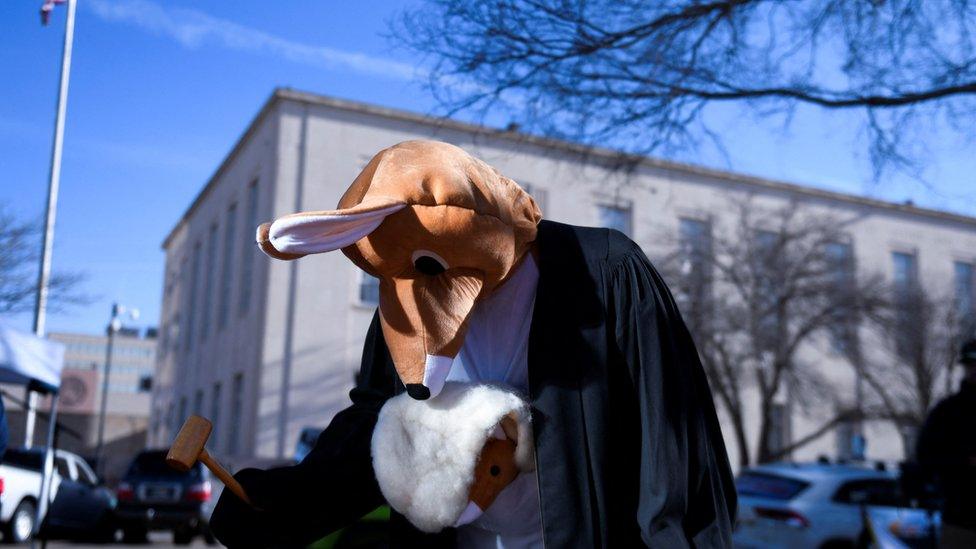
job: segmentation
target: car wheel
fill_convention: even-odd
[[[14,511],[9,522],[4,529],[4,541],[10,543],[24,543],[29,541],[32,537],[36,515],[36,508],[33,502],[25,500],[20,502]]]
[[[148,542],[148,531],[146,527],[138,525],[127,525],[123,527],[123,542],[131,544],[140,544]]]
[[[189,545],[192,541],[194,537],[194,532],[190,528],[182,527],[177,529],[173,533],[173,541],[175,545]]]
[[[216,545],[217,541],[215,537],[209,527],[209,525],[202,526],[202,535],[204,540],[207,545]]]
[[[91,533],[91,536],[94,542],[102,544],[107,543],[112,543],[116,541],[117,533],[117,529],[116,522],[110,518],[104,517],[96,524]]]

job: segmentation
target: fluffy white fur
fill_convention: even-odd
[[[415,400],[404,394],[390,399],[381,410],[372,440],[373,464],[379,486],[389,504],[420,530],[433,533],[454,525],[468,504],[468,494],[474,478],[474,469],[481,450],[504,416],[510,414],[517,420],[518,428],[516,462],[522,472],[534,469],[534,450],[528,406],[516,393],[491,385],[448,382],[437,397],[422,401]]]

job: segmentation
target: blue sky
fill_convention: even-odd
[[[204,2],[134,0],[79,0],[54,260],[54,268],[88,273],[85,290],[96,298],[92,305],[49,316],[49,331],[103,331],[113,300],[142,309],[141,326],[158,322],[164,258],[159,245],[276,85],[422,112],[435,112],[436,104],[418,83],[423,70],[413,55],[398,49],[385,38],[387,21],[409,2]],[[933,156],[926,187],[904,177],[871,184],[862,138],[848,115],[801,107],[786,130],[780,123],[759,123],[748,113],[727,106],[711,114],[727,143],[728,160],[710,148],[682,153],[682,160],[896,201],[911,199],[918,204],[976,215],[975,155],[971,146],[948,144],[939,128],[922,137]],[[39,25],[40,0],[0,2],[0,199],[19,216],[40,219],[43,214],[65,8],[58,7],[49,27]],[[15,325],[29,329],[30,314],[13,318]]]

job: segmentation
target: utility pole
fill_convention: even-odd
[[[108,338],[103,373],[100,409],[97,436],[97,444],[95,452],[95,464],[101,474],[105,471],[102,465],[102,454],[104,439],[104,430],[106,414],[108,393],[114,343],[114,336],[119,327],[120,321],[118,320],[119,308],[118,304],[114,303],[112,307],[112,316],[107,328],[107,334]]]
[[[109,389],[109,380],[111,372],[115,335],[122,327],[121,316],[127,312],[126,307],[113,302],[110,321],[107,327],[107,334],[108,338],[106,352],[105,365],[103,373],[100,409],[97,434],[97,444],[95,452],[95,464],[99,473],[104,473],[104,468],[102,464],[104,440],[104,433],[107,410],[107,404]],[[139,315],[138,309],[132,309],[128,311],[130,317],[134,320],[138,319]]]
[[[39,337],[44,337],[45,333],[46,315],[56,213],[61,170],[61,164],[71,62],[76,4],[76,0],[67,0],[67,11],[55,122],[55,126],[49,172],[48,195],[42,244],[42,251],[37,283],[33,325],[34,333]],[[37,394],[27,389],[27,407],[24,447],[28,448],[32,446],[36,417]]]

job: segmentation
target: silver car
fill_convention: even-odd
[[[864,466],[815,463],[803,464],[778,463],[756,466],[745,470],[735,479],[739,496],[739,516],[733,539],[737,548],[853,548],[864,528],[862,510],[867,506],[900,506],[898,479],[895,473]]]

